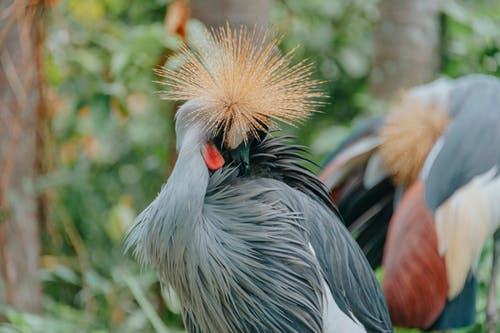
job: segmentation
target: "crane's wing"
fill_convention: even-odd
[[[286,145],[283,138],[266,139],[254,148],[251,159],[259,162],[253,164],[259,167],[253,170],[253,174],[277,179],[302,193],[299,197],[295,196],[291,197],[283,190],[283,200],[289,200],[303,212],[305,219],[304,224],[310,235],[311,245],[322,269],[324,276],[335,302],[344,313],[362,324],[368,332],[391,332],[391,325],[384,299],[379,285],[364,255],[342,223],[340,215],[330,199],[326,188],[323,183],[301,164],[309,161],[300,154],[305,150],[301,147]]]
[[[347,230],[342,224],[340,217],[335,216],[323,205],[317,202],[314,198],[310,198],[309,212],[306,209],[307,228],[311,236],[311,244],[315,251],[316,256],[324,272],[326,280],[337,304],[348,313],[361,322],[368,332],[391,332],[391,325],[384,298],[369,264],[361,250]]]
[[[425,182],[425,199],[428,206],[434,213],[440,254],[445,256],[449,288],[448,295],[449,302],[437,325],[443,327],[457,320],[472,323],[474,319],[474,311],[465,312],[464,307],[475,299],[475,277],[470,275],[476,264],[480,253],[488,237],[499,227],[500,213],[498,206],[500,199],[500,178],[498,173],[500,165],[500,80],[481,76],[475,76],[463,79],[458,89],[453,92],[450,113],[455,117],[441,138],[439,143],[429,157],[422,176]],[[451,307],[456,307],[454,312]]]
[[[336,202],[343,217],[343,221],[348,229],[355,238],[373,268],[377,267],[381,264],[383,249],[389,222],[393,212],[393,205],[395,194],[395,189],[390,176],[381,163],[381,156],[378,152],[379,140],[378,131],[384,120],[384,117],[376,117],[366,121],[354,129],[348,137],[343,140],[331,155],[326,160],[318,177],[327,185],[332,199]]]
[[[472,108],[471,108],[462,104],[469,104],[475,97],[481,95],[487,98],[487,94],[490,98],[497,93],[499,79],[490,75],[478,74],[470,74],[454,80],[453,88],[450,91],[448,112],[451,118],[456,118],[464,111],[467,113],[471,112],[473,113],[477,110],[481,110],[482,101],[476,101],[480,103]]]
[[[468,183],[475,177],[486,172],[500,163],[499,147],[500,143],[500,80],[495,78],[487,79],[481,76],[475,80],[476,84],[473,89],[454,91],[450,113],[456,116],[442,137],[441,148],[432,161],[426,161],[426,164],[431,164],[428,174],[424,176],[426,184],[426,201],[433,212],[458,189]]]

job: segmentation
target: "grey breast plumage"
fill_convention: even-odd
[[[263,333],[267,332],[314,333],[334,332],[323,326],[325,282],[341,311],[354,321],[361,323],[368,332],[391,332],[391,324],[380,288],[362,252],[343,226],[323,184],[303,166],[308,160],[302,157],[303,148],[286,144],[284,138],[272,138],[253,144],[250,155],[251,171],[249,175],[240,175],[237,166],[228,165],[210,175],[199,220],[193,234],[184,237],[182,246],[175,246],[175,259],[168,255],[160,258],[171,262],[160,267],[160,275],[177,293],[182,305],[187,330],[192,333]],[[156,214],[150,212],[141,216],[139,227]]]
[[[323,332],[322,323],[321,282],[326,281],[335,301],[342,311],[355,320],[359,320],[368,332],[379,332],[390,331],[390,324],[382,294],[363,255],[341,223],[338,215],[322,183],[299,163],[308,161],[301,156],[302,147],[286,145],[283,138],[267,139],[254,147],[251,157],[253,167],[250,177],[240,178],[230,167],[212,176],[207,193],[204,219],[219,225],[212,231],[217,232],[225,231],[218,236],[224,247],[216,247],[219,251],[224,248],[231,257],[225,263],[221,262],[221,253],[214,253],[213,259],[234,272],[234,262],[240,275],[227,286],[236,289],[231,292],[232,303],[226,313],[244,314],[234,318],[235,326],[240,325],[243,332],[266,332],[265,327],[276,332]],[[189,319],[196,315],[187,310],[186,315],[194,333],[199,331],[195,323],[200,321]],[[315,257],[309,252],[308,244],[314,249]],[[268,323],[262,323],[264,317]]]

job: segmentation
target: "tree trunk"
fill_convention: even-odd
[[[37,205],[33,185],[36,174],[36,134],[37,112],[40,98],[39,93],[40,67],[39,69],[40,23],[36,2],[27,0],[0,0],[1,25],[0,36],[0,217],[0,261],[3,279],[0,291],[0,303],[7,303],[25,311],[40,311],[40,286],[37,276],[40,250],[39,227],[37,217]]]
[[[439,13],[441,4],[441,0],[382,0],[379,5],[380,18],[375,31],[375,51],[374,66],[371,77],[371,90],[373,95],[380,98],[388,99],[403,89],[431,81],[439,65],[440,26]]]
[[[199,19],[208,26],[213,27],[224,26],[227,22],[234,26],[244,25],[252,28],[255,26],[259,27],[263,26],[266,27],[269,25],[272,0],[191,0],[193,18],[194,17]]]

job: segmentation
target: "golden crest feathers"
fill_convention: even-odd
[[[214,132],[222,131],[224,135],[224,142],[233,149],[242,140],[247,141],[249,133],[255,136],[259,130],[266,130],[271,120],[292,124],[305,118],[321,103],[316,99],[325,96],[319,89],[320,82],[311,78],[312,74],[311,64],[304,61],[292,64],[293,50],[281,56],[277,47],[279,39],[269,39],[269,34],[255,29],[249,30],[244,27],[234,30],[227,25],[226,27],[206,32],[206,41],[190,47],[184,46],[180,52],[183,63],[177,71],[162,67],[157,73],[165,79],[162,83],[169,88],[161,95],[164,100],[188,100],[197,99],[201,101],[200,108],[194,117]]]
[[[430,151],[444,130],[448,123],[448,116],[445,110],[437,103],[423,101],[405,94],[399,102],[394,104],[390,113],[387,117],[385,123],[380,129],[379,134],[381,141],[380,151],[385,165],[391,173],[397,185],[409,185],[416,180]]]

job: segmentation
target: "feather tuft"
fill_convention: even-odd
[[[397,103],[393,107],[390,114],[387,118],[385,123],[381,128],[379,132],[381,140],[380,151],[385,165],[392,174],[397,185],[410,185],[416,180],[430,151],[442,133],[448,123],[448,116],[446,112],[439,103],[435,103],[422,100],[416,98],[410,94],[407,94]]]
[[[161,97],[167,100],[188,100],[197,99],[201,101],[199,110],[191,121],[202,122],[210,131],[223,133],[225,144],[234,149],[241,141],[247,141],[250,134],[256,137],[259,131],[267,131],[271,120],[277,121],[292,125],[306,118],[321,102],[317,99],[325,96],[319,89],[320,81],[312,79],[312,64],[304,61],[293,64],[292,59],[295,49],[281,56],[277,47],[281,39],[271,39],[268,33],[257,29],[249,30],[243,26],[238,29],[232,29],[228,26],[210,31],[206,30],[206,41],[194,43],[191,48],[185,45],[179,53],[183,63],[177,70],[166,68],[157,69],[157,73],[165,79],[162,84],[168,87]]]

